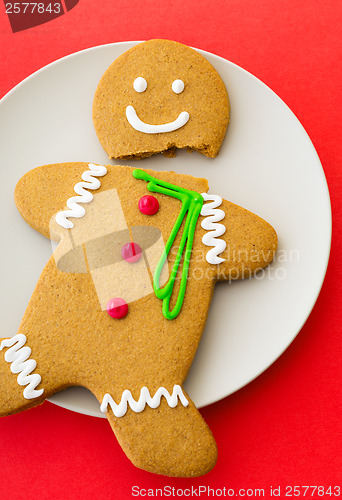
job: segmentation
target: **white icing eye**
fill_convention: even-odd
[[[174,81],[173,81],[172,85],[172,89],[174,93],[179,94],[184,90],[184,82],[182,80],[178,79]]]
[[[142,77],[138,77],[134,80],[133,87],[136,92],[137,92],[141,93],[145,91],[147,87],[147,84],[146,80]]]

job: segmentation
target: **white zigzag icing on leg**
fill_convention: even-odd
[[[100,409],[104,414],[107,410],[109,404],[113,412],[116,417],[121,417],[125,415],[129,406],[134,412],[139,413],[143,411],[146,405],[150,406],[152,408],[156,408],[160,406],[162,396],[164,396],[169,406],[172,408],[176,407],[178,403],[178,398],[185,408],[189,403],[187,399],[184,395],[182,389],[179,385],[174,385],[172,394],[170,394],[166,388],[162,387],[158,389],[152,398],[147,387],[143,387],[140,392],[140,396],[138,400],[134,400],[130,390],[125,390],[122,394],[121,400],[119,404],[116,404],[111,395],[107,393],[104,397]]]

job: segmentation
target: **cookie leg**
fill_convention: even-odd
[[[140,413],[135,412],[128,406],[126,414],[121,417],[116,417],[108,404],[106,414],[108,419],[123,450],[134,465],[147,471],[169,476],[184,477],[193,477],[205,474],[213,468],[217,459],[217,450],[215,441],[210,430],[204,421],[201,415],[187,395],[188,405],[184,406],[179,402],[176,407],[171,408],[163,396],[160,401],[160,405],[155,409],[147,405]]]
[[[13,337],[6,339],[0,339],[0,416],[12,414],[36,405],[42,402],[45,398],[44,390],[41,383],[42,378],[36,369],[37,365],[36,361],[31,356],[32,350],[27,344],[27,340],[25,334],[18,334]]]

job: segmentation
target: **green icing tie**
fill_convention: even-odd
[[[133,176],[137,179],[148,181],[147,189],[152,192],[156,192],[179,199],[182,203],[182,207],[177,219],[173,227],[161,257],[156,268],[153,279],[154,292],[159,299],[163,300],[162,312],[166,319],[172,320],[177,317],[182,307],[186,288],[194,236],[198,218],[200,214],[204,201],[202,196],[198,193],[172,184],[153,177],[140,169],[134,169]],[[160,276],[170,251],[186,214],[187,214],[181,239],[174,264],[168,281],[164,287],[160,289]],[[184,252],[185,247],[184,261],[179,291],[176,303],[173,309],[170,311],[170,302],[178,269]]]

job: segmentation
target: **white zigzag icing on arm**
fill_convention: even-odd
[[[150,406],[152,408],[156,408],[160,406],[162,396],[164,396],[169,406],[172,408],[176,407],[178,403],[178,398],[185,408],[189,403],[187,399],[184,395],[182,389],[179,385],[174,385],[172,394],[170,394],[166,388],[162,387],[158,389],[152,398],[147,387],[143,387],[140,392],[140,396],[138,400],[134,400],[130,390],[125,390],[122,394],[121,400],[119,404],[116,404],[111,395],[107,393],[104,397],[100,409],[104,414],[107,410],[109,404],[113,412],[116,417],[121,417],[125,415],[129,406],[134,412],[139,413],[143,411],[146,405]]]
[[[37,364],[34,359],[29,359],[32,351],[30,347],[24,346],[27,340],[25,334],[18,334],[9,339],[5,339],[1,342],[0,349],[1,350],[5,347],[11,347],[5,354],[5,360],[11,364],[11,372],[18,375],[17,380],[19,385],[23,386],[27,385],[23,392],[24,397],[27,399],[33,399],[42,395],[45,389],[35,390],[41,381],[41,376],[38,374],[30,374],[36,368]]]
[[[202,241],[204,245],[214,247],[207,252],[206,259],[210,264],[221,264],[225,259],[217,256],[224,251],[226,247],[226,243],[223,239],[219,239],[226,231],[226,227],[222,224],[217,223],[225,217],[225,212],[222,210],[217,208],[222,204],[222,199],[220,196],[203,193],[201,194],[205,201],[211,201],[211,203],[204,203],[200,214],[206,218],[201,223],[202,228],[209,232],[203,236]]]
[[[64,228],[71,229],[75,224],[67,219],[70,217],[80,218],[85,215],[85,208],[80,206],[79,203],[90,203],[93,199],[93,194],[86,190],[96,190],[100,188],[101,184],[100,180],[93,177],[104,176],[107,172],[107,167],[92,164],[89,164],[89,171],[85,171],[81,176],[84,182],[80,182],[75,185],[74,190],[79,196],[75,196],[68,199],[67,204],[69,210],[58,212],[56,216],[56,222]]]

